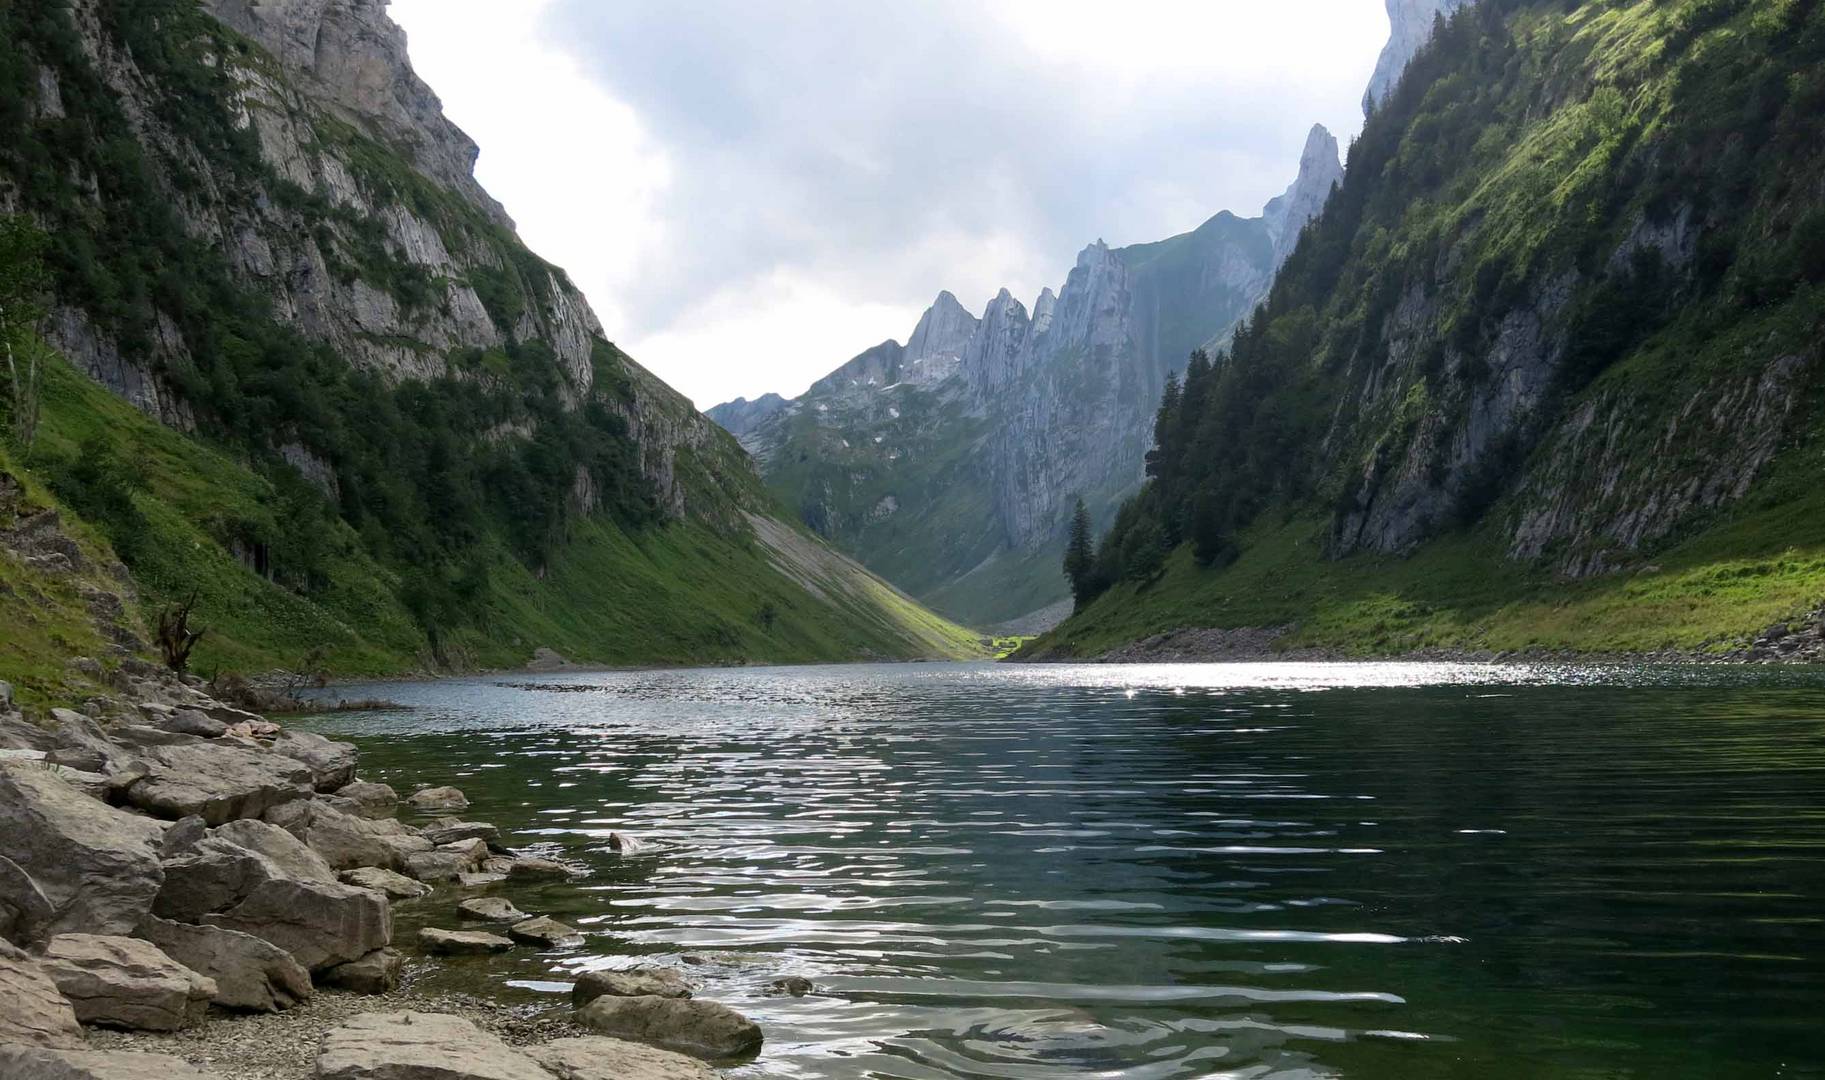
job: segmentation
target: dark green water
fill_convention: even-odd
[[[936,665],[691,671],[493,678],[341,689],[409,703],[411,713],[338,715],[310,723],[362,744],[365,775],[397,783],[456,783],[515,846],[549,847],[592,868],[577,884],[507,891],[523,909],[566,919],[590,934],[581,948],[458,963],[435,980],[553,1002],[578,969],[653,961],[687,966],[706,995],[756,1016],[769,1034],[765,1054],[734,1076],[851,1077],[1647,1078],[1825,1076],[1825,675],[1718,669],[1500,669],[1438,665],[1031,667]],[[800,999],[767,996],[765,986],[783,973],[810,976],[819,992]],[[631,832],[650,846],[630,857],[605,850],[608,830]],[[401,918],[448,923],[446,899]]]

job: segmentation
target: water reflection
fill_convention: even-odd
[[[519,845],[544,844],[593,867],[584,885],[514,891],[519,907],[556,915],[590,931],[582,948],[462,964],[447,977],[550,993],[578,969],[653,959],[688,966],[707,994],[754,1014],[769,1030],[768,1052],[738,1075],[845,1077],[1272,1076],[1437,1077],[1817,1075],[1825,1050],[1816,1020],[1825,1013],[1825,694],[1816,672],[1733,669],[1264,664],[1045,668],[946,665],[651,672],[476,679],[344,689],[404,701],[412,712],[324,717],[315,726],[361,740],[371,775],[455,783]],[[813,978],[819,992],[803,999],[767,996],[766,986],[785,973]],[[624,857],[604,843],[618,829],[649,844]]]

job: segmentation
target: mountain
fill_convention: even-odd
[[[975,625],[1050,625],[1067,593],[1057,568],[1069,515],[1080,495],[1104,522],[1141,481],[1157,401],[1169,375],[1182,369],[1193,349],[1218,345],[1265,293],[1276,267],[1343,173],[1336,140],[1320,126],[1311,132],[1296,181],[1256,219],[1220,213],[1193,231],[1155,243],[1113,249],[1100,241],[1085,248],[1060,288],[1043,290],[1030,310],[1004,289],[975,317],[949,291],[940,294],[902,345],[890,340],[859,354],[791,401],[733,402],[709,410],[759,459],[768,484],[820,534],[937,611]]]
[[[6,337],[20,354],[44,357],[37,438],[25,438],[28,397],[5,393],[5,507],[0,509],[0,622],[36,629],[0,649],[0,676],[41,683],[59,673],[19,674],[21,639],[70,638],[78,629],[45,613],[109,608],[110,654],[144,640],[144,615],[191,594],[208,629],[198,662],[251,671],[310,662],[341,671],[386,671],[414,665],[517,666],[542,645],[581,661],[618,662],[958,655],[976,644],[796,526],[788,526],[737,443],[615,346],[565,274],[528,251],[471,173],[477,151],[408,66],[404,37],[379,0],[75,0],[0,7],[0,280],[8,286]],[[60,580],[65,562],[89,568]]]
[[[1721,649],[1787,639],[1790,621],[1811,621],[1825,586],[1817,460],[1824,443],[1820,400],[1825,294],[1825,10],[1816,5],[1734,0],[1676,4],[1490,0],[1458,11],[1373,112],[1351,152],[1344,183],[1282,269],[1263,311],[1238,332],[1229,358],[1189,374],[1181,395],[1166,403],[1152,481],[1120,514],[1087,584],[1107,591],[1028,655],[1093,655],[1179,629],[1271,629],[1289,643],[1374,653],[1427,647],[1596,650]]]
[[[1394,90],[1412,59],[1429,41],[1439,21],[1447,18],[1472,0],[1385,0],[1390,23],[1390,38],[1380,55],[1364,97],[1364,112],[1372,112],[1378,103],[1386,101]]]

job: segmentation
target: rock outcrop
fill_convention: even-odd
[[[63,934],[52,938],[38,964],[72,1006],[79,1022],[143,1031],[176,1031],[201,1022],[218,989],[213,981],[175,961],[150,942],[131,938],[82,934]]]
[[[214,1005],[233,1010],[276,1012],[288,1009],[311,998],[313,988],[309,972],[286,951],[258,937],[220,927],[182,924],[148,916],[137,933],[172,959],[215,983]]]
[[[0,1050],[9,1045],[55,1048],[78,1048],[84,1044],[81,1028],[70,1003],[38,963],[21,950],[0,941]]]
[[[358,959],[391,943],[392,923],[388,901],[383,895],[351,886],[279,879],[262,882],[231,910],[203,917],[203,923],[255,935],[285,950],[308,969],[315,971]]]
[[[43,768],[0,763],[0,852],[28,876],[53,909],[42,927],[46,933],[83,932],[106,934],[130,934],[159,891],[164,878],[157,853],[163,832],[157,823],[113,808],[74,788]]]

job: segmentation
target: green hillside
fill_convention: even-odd
[[[1286,642],[1381,654],[1428,646],[1602,650],[1720,647],[1817,608],[1825,593],[1825,506],[1818,502],[1820,341],[1825,341],[1825,15],[1816,3],[1763,0],[1553,3],[1485,0],[1444,25],[1352,147],[1346,180],[1231,350],[1165,402],[1152,478],[1101,543],[1083,611],[1025,652],[1027,656],[1088,655],[1177,627],[1294,626]]]

